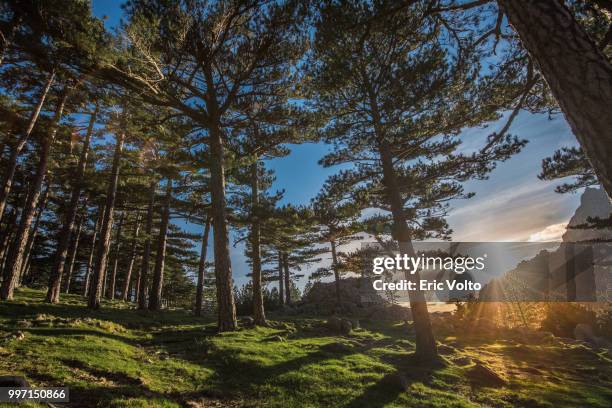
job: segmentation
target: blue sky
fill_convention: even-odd
[[[466,191],[474,191],[477,195],[469,200],[457,200],[451,203],[452,208],[448,221],[454,231],[453,241],[521,241],[558,238],[567,222],[579,204],[579,194],[556,194],[553,187],[559,182],[544,182],[537,178],[543,158],[549,156],[557,149],[563,146],[575,145],[576,141],[562,115],[550,119],[545,115],[535,115],[523,112],[513,122],[510,132],[529,141],[523,151],[506,162],[499,165],[491,174],[488,180],[465,183]],[[317,164],[318,160],[329,151],[329,147],[321,143],[293,146],[290,156],[272,160],[267,165],[276,172],[276,180],[273,189],[285,189],[284,201],[299,204],[305,204],[316,195],[325,179],[337,170],[333,168],[323,168]],[[106,27],[110,29],[119,23],[121,12],[119,0],[93,0],[93,13],[99,17],[107,16]],[[245,259],[243,247],[232,248],[232,263],[235,282],[240,285],[247,281],[246,275],[249,269]],[[468,146],[481,141],[490,133],[503,127],[503,118],[498,122],[489,124],[487,128],[467,129],[461,134]],[[301,286],[306,282],[303,278]]]

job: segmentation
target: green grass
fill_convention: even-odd
[[[334,336],[321,326],[321,319],[272,317],[272,328],[240,329],[231,333],[215,334],[213,319],[197,318],[179,310],[156,313],[138,312],[119,302],[105,303],[100,311],[88,311],[80,296],[64,296],[62,305],[45,305],[42,292],[22,288],[14,301],[0,304],[0,374],[23,375],[36,386],[70,386],[71,407],[179,407],[183,406],[358,407],[552,407],[577,406],[609,407],[612,400],[612,365],[608,355],[550,338],[528,344],[509,332],[502,340],[484,337],[478,333],[454,333],[447,328],[437,328],[437,339],[450,346],[444,356],[448,364],[428,368],[412,360],[413,340],[400,323],[362,322],[364,327],[347,336]],[[471,366],[455,363],[462,356],[489,366],[509,381],[505,387],[492,388],[471,382],[465,375]],[[25,333],[23,340],[10,337],[16,330]],[[33,322],[33,327],[19,327],[21,319]],[[405,379],[401,387],[397,385],[397,372]]]

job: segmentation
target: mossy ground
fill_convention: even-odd
[[[0,304],[0,374],[24,375],[35,386],[66,386],[70,388],[71,406],[78,407],[207,407],[260,406],[283,407],[515,407],[609,407],[612,400],[612,361],[607,353],[594,351],[582,345],[568,344],[555,338],[528,342],[520,337],[489,338],[467,331],[458,334],[443,328],[437,331],[447,365],[427,367],[412,360],[413,340],[402,323],[362,322],[363,327],[346,336],[334,336],[321,327],[321,319],[271,317],[272,328],[243,329],[230,333],[215,334],[213,319],[197,318],[185,312],[169,311],[158,313],[138,312],[119,302],[105,303],[100,311],[88,311],[80,296],[63,296],[61,305],[45,305],[41,291],[23,289],[18,291],[15,301]],[[493,369],[508,381],[504,386],[488,387],[469,380],[466,374],[475,361]],[[21,340],[12,336],[17,330],[25,334]]]

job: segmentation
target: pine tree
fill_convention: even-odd
[[[187,7],[160,2],[134,1],[128,3],[126,9],[131,22],[126,32],[140,63],[137,76],[128,75],[119,62],[103,66],[100,72],[120,84],[135,90],[146,102],[169,107],[206,130],[210,161],[215,270],[217,287],[218,325],[220,331],[236,329],[235,309],[233,300],[226,203],[226,169],[228,160],[226,146],[231,143],[235,107],[240,98],[250,97],[261,89],[282,87],[283,81],[279,82],[301,47],[302,38],[298,28],[301,8],[291,2],[280,2],[266,5],[253,1],[235,3],[223,1],[214,3],[196,2]]]
[[[467,198],[460,183],[472,177],[481,178],[495,166],[495,161],[506,158],[520,149],[523,142],[509,136],[497,140],[471,155],[456,153],[460,142],[457,136],[462,128],[474,126],[497,118],[495,100],[496,82],[481,74],[477,47],[468,47],[456,56],[440,44],[439,37],[445,28],[440,21],[431,17],[428,9],[417,4],[406,6],[401,13],[395,13],[387,3],[369,3],[356,1],[346,5],[328,4],[323,7],[316,29],[310,87],[313,106],[330,119],[323,130],[326,140],[334,145],[335,151],[322,159],[321,163],[328,166],[352,162],[353,168],[341,172],[329,181],[345,191],[352,191],[354,199],[364,208],[377,208],[386,212],[393,239],[399,243],[400,253],[413,257],[412,240],[429,236],[444,237],[450,233],[444,219],[446,212],[445,202],[453,198]],[[437,352],[424,296],[421,291],[410,291],[410,301],[416,334],[416,355],[425,360],[436,359]],[[406,278],[418,281],[420,274],[416,273]],[[354,24],[363,20],[367,24]]]
[[[320,228],[319,235],[321,243],[329,244],[332,260],[330,268],[320,268],[317,272],[318,278],[324,277],[330,274],[334,277],[337,301],[341,302],[341,293],[340,274],[342,270],[342,263],[339,258],[338,247],[360,239],[357,234],[360,229],[358,222],[361,212],[359,205],[345,198],[347,194],[336,190],[332,185],[326,184],[318,195],[312,200],[311,205],[313,209],[315,218]]]

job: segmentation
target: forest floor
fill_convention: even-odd
[[[413,340],[403,323],[361,322],[363,327],[346,336],[331,335],[321,324],[322,319],[270,316],[273,327],[242,329],[231,333],[215,334],[213,319],[197,318],[185,312],[173,311],[149,313],[135,311],[120,302],[105,302],[101,311],[89,311],[80,296],[63,296],[63,305],[43,304],[43,292],[21,288],[13,302],[0,302],[0,375],[22,375],[35,386],[66,386],[70,388],[70,407],[231,407],[254,406],[290,407],[549,407],[609,407],[612,400],[612,360],[606,352],[593,350],[583,345],[546,336],[504,335],[503,339],[462,330],[460,334],[439,327],[436,333],[445,364],[426,368],[412,359]],[[475,365],[487,367],[499,375],[504,382],[493,382],[470,375]]]

